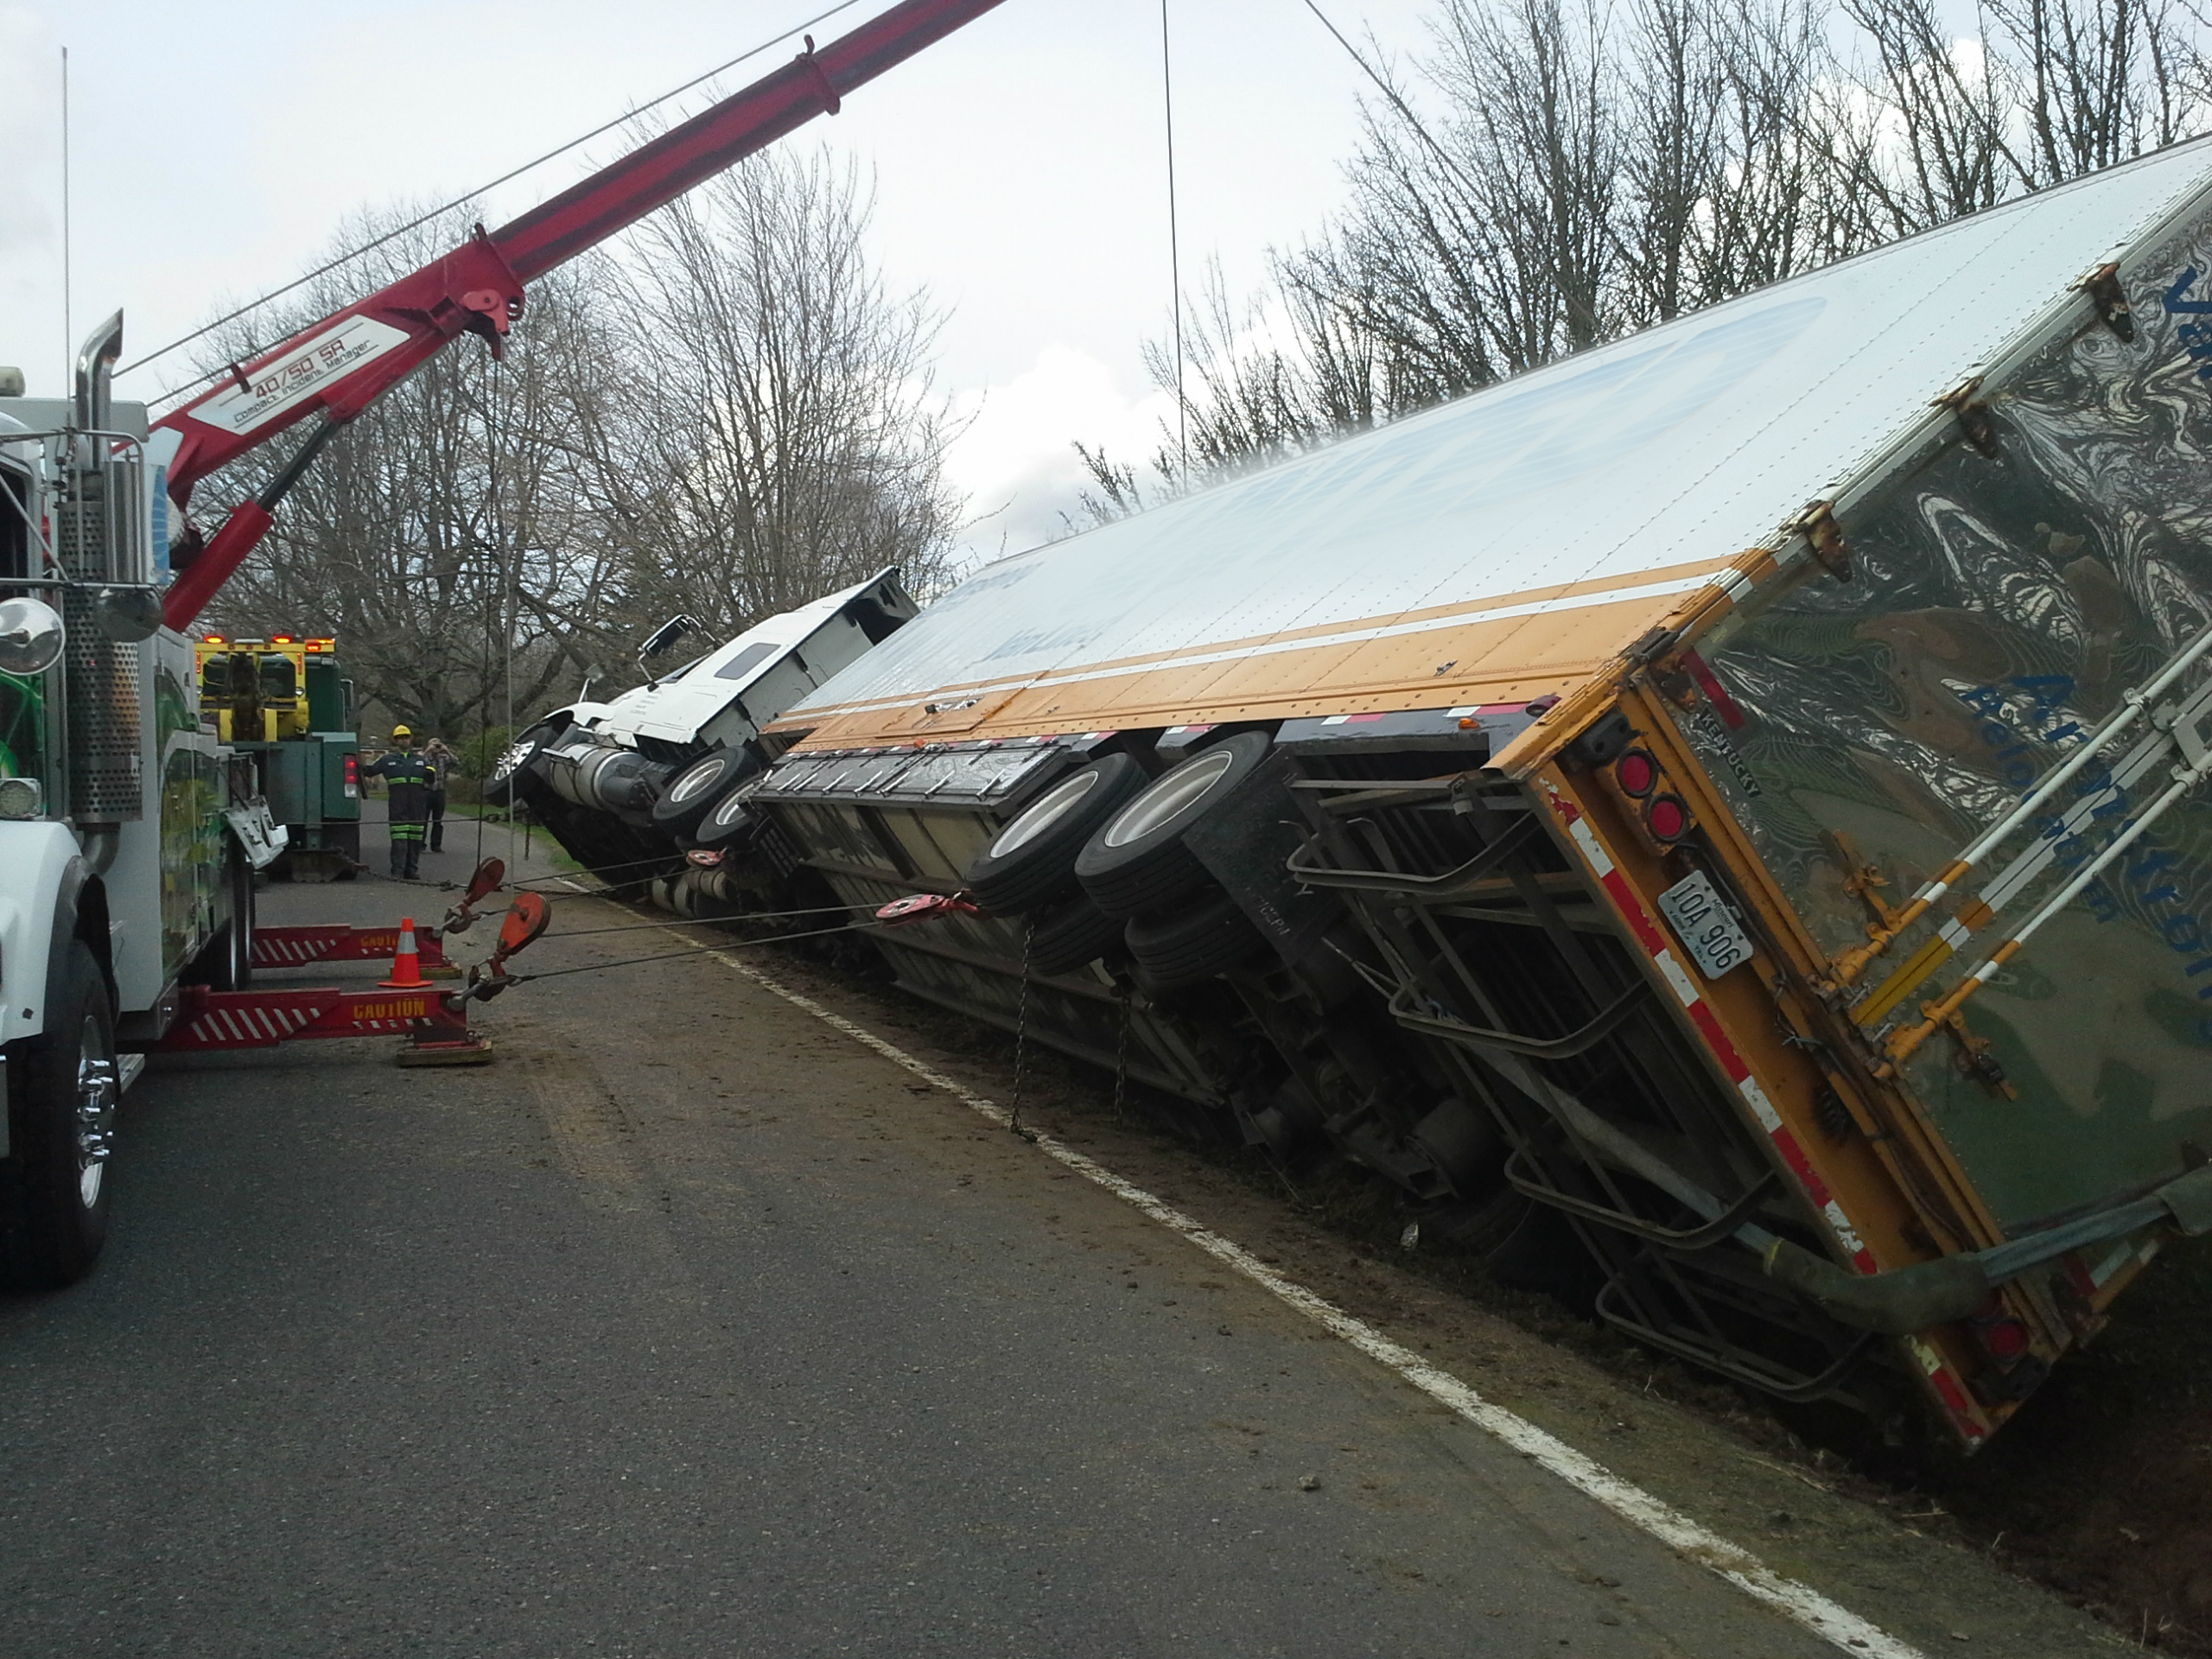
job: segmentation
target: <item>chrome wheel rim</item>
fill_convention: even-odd
[[[526,739],[510,744],[495,764],[487,782],[496,784],[505,782],[530,757],[535,747],[534,741]]]
[[[669,798],[678,804],[685,804],[719,782],[727,766],[727,760],[721,757],[715,757],[709,760],[701,762],[677,780],[669,791]]]
[[[1010,823],[989,847],[989,856],[1004,857],[1035,839],[1066,816],[1097,784],[1101,774],[1095,770],[1086,770],[1062,783]]]
[[[1130,803],[1109,826],[1103,837],[1104,846],[1118,849],[1146,836],[1183,811],[1213,785],[1235,759],[1230,750],[1220,749],[1191,761],[1161,778]]]
[[[111,1154],[120,1091],[117,1065],[98,1017],[87,1014],[80,1033],[75,1092],[76,1129],[79,1172],[79,1188],[81,1203],[88,1210],[98,1205],[106,1163]]]

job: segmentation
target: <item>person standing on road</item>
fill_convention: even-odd
[[[433,770],[433,781],[428,791],[428,849],[433,851],[442,851],[442,836],[448,785],[455,759],[454,753],[441,737],[432,736],[424,747],[424,757]]]
[[[396,878],[416,879],[424,841],[430,793],[438,785],[438,772],[424,754],[415,751],[412,729],[404,725],[395,725],[391,734],[394,747],[366,769],[370,774],[383,777],[388,783],[388,826],[391,874]]]

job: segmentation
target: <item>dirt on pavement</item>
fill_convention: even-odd
[[[2172,1244],[2117,1306],[2110,1327],[2085,1351],[2070,1356],[1986,1452],[1967,1459],[1932,1439],[1893,1446],[1854,1414],[1783,1408],[1643,1350],[1547,1298],[1498,1286],[1471,1259],[1400,1244],[1408,1214],[1375,1184],[1341,1168],[1293,1179],[1255,1151],[1208,1134],[1198,1112],[1133,1088],[1117,1106],[1111,1077],[1031,1046],[1023,1057],[1023,1116],[1228,1234],[1348,1311],[1381,1325],[1491,1395],[1880,1623],[1887,1608],[1957,1601],[1951,1637],[2008,1655],[2137,1647],[2212,1659],[2212,1395],[2199,1399],[2198,1378],[2212,1358],[2212,1240]],[[910,999],[875,977],[832,968],[786,949],[759,951],[761,967],[1004,1102],[1014,1096],[1015,1045],[1007,1033]],[[2050,1649],[2048,1631],[2013,1623],[1989,1586],[2007,1578],[2041,1586],[2094,1618],[2077,1649]]]

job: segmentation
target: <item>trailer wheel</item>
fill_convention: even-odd
[[[1153,984],[1169,991],[1196,984],[1242,964],[1265,946],[1265,942],[1232,899],[1224,895],[1186,907],[1171,915],[1128,922],[1125,936],[1130,953]]]
[[[1006,825],[966,873],[965,884],[983,909],[1001,915],[1021,914],[1071,887],[1077,855],[1093,833],[1143,785],[1143,772],[1128,754],[1114,753],[1076,772],[1050,789]]]
[[[0,1160],[0,1278],[13,1290],[56,1289],[84,1276],[105,1243],[109,1211],[105,1166],[112,1143],[120,1093],[114,1016],[105,979],[87,944],[72,940],[60,1003],[48,1009],[49,1037],[14,1045],[7,1066],[11,1154]]]
[[[1049,976],[1070,972],[1101,957],[1121,939],[1124,924],[1102,912],[1086,898],[1078,896],[1038,923],[1028,942],[1027,958],[1033,973]]]
[[[755,769],[744,752],[721,747],[700,757],[675,774],[650,810],[654,826],[673,836],[688,836],[699,826],[728,788]]]
[[[1084,846],[1074,868],[1085,893],[1108,914],[1134,919],[1166,908],[1205,883],[1206,871],[1183,843],[1183,836],[1263,761],[1273,741],[1264,731],[1239,732],[1205,749],[1157,779],[1133,798]]]

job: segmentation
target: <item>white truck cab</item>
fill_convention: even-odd
[[[8,1109],[0,1122],[0,1282],[29,1288],[67,1283],[90,1268],[105,1234],[105,1173],[121,1094],[175,1014],[179,984],[194,978],[235,989],[250,971],[253,871],[281,849],[283,835],[228,767],[228,752],[200,729],[190,641],[161,624],[161,594],[169,576],[165,464],[176,446],[173,434],[149,435],[143,405],[111,401],[107,378],[122,345],[120,313],[86,340],[71,400],[24,397],[20,374],[0,370],[0,1065]]]

